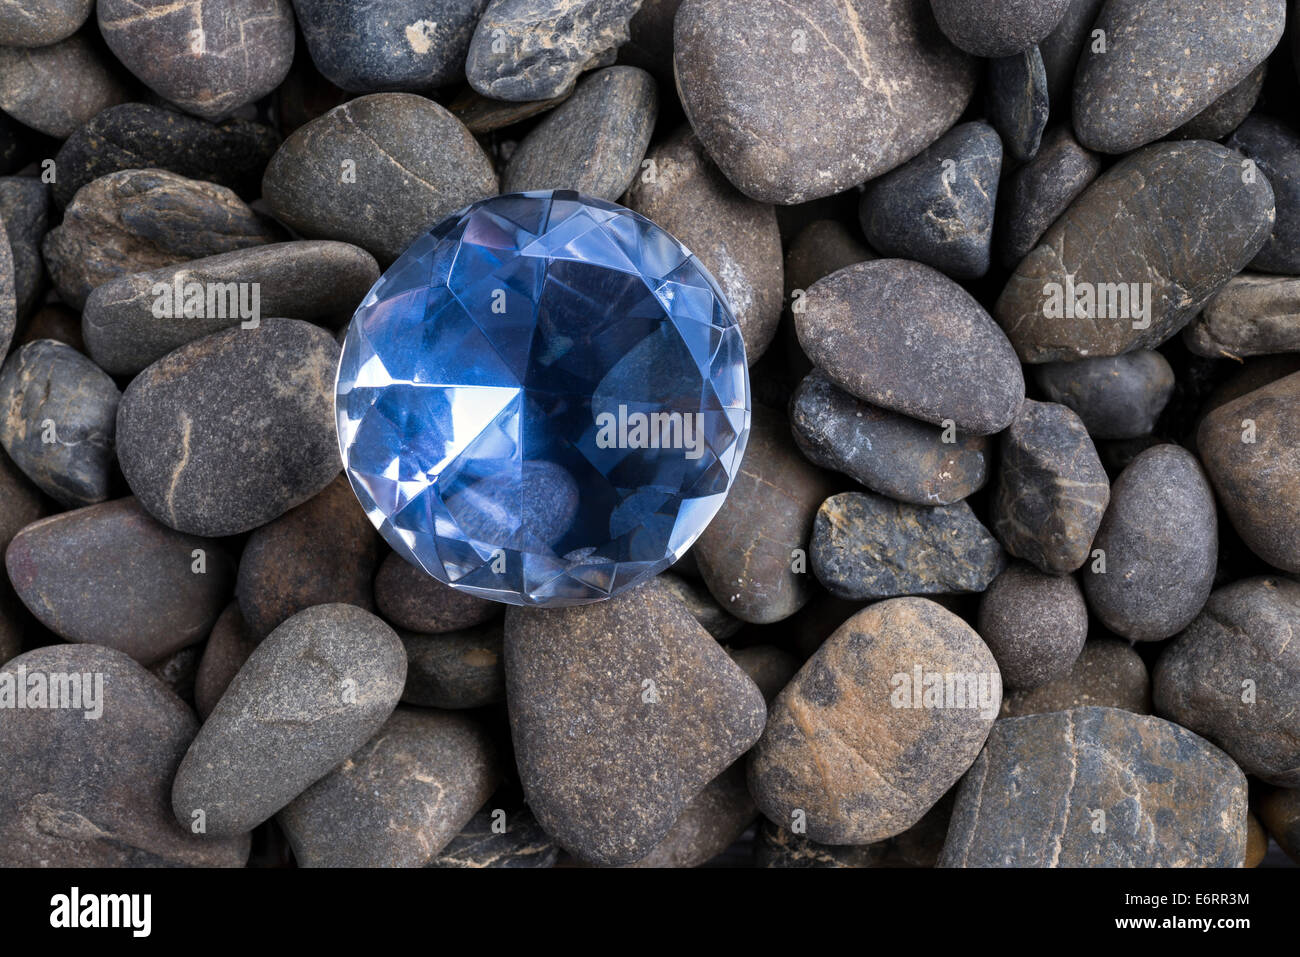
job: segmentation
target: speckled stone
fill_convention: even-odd
[[[1231,8],[1208,8],[1199,0],[1111,0],[1101,8],[1093,28],[1105,31],[1107,52],[1095,52],[1090,42],[1082,49],[1074,87],[1073,116],[1078,139],[1085,147],[1107,153],[1126,153],[1162,137],[1201,112],[1247,77],[1272,50],[1283,36],[1285,0],[1243,0]]]
[[[1206,305],[1200,314],[1184,329],[1183,338],[1189,350],[1203,356],[1239,359],[1243,357],[1300,351],[1300,278],[1244,273],[1234,277]]]
[[[0,109],[19,122],[40,132],[61,139],[66,138],[101,111],[128,100],[128,90],[115,72],[116,65],[82,34],[48,46],[29,48],[0,46]]]
[[[503,630],[499,621],[460,630],[438,634],[398,633],[407,652],[408,666],[406,685],[401,699],[407,704],[447,709],[479,708],[505,701],[505,684],[502,660]]]
[[[239,611],[237,602],[231,602],[222,612],[213,626],[203,650],[195,680],[195,706],[201,721],[206,721],[218,701],[257,645],[257,641],[248,630]]]
[[[479,869],[484,868],[548,868],[554,866],[559,854],[559,848],[542,829],[526,806],[511,810],[490,807],[490,805],[475,815],[455,838],[426,866],[437,868]]]
[[[1002,143],[993,128],[983,121],[959,124],[904,165],[868,183],[862,197],[858,214],[870,246],[886,256],[917,260],[958,279],[973,279],[984,275],[989,268],[995,206],[1002,163]]]
[[[450,713],[399,707],[366,744],[284,808],[275,818],[286,835],[300,867],[418,867],[427,864],[460,832],[495,788],[500,775],[495,749],[487,733],[472,719]]]
[[[1246,118],[1225,144],[1252,160],[1271,186],[1274,194],[1276,217],[1272,235],[1249,264],[1251,268],[1262,272],[1300,275],[1300,137],[1290,126],[1272,118],[1257,115]]]
[[[166,528],[149,517],[134,499],[126,498],[55,515],[26,526],[11,542],[4,559],[8,575],[24,604],[47,628],[68,641],[105,645],[127,654],[148,666],[206,637],[228,597],[234,580],[234,561],[220,544]]]
[[[48,229],[50,188],[37,177],[17,176],[0,178],[0,215],[10,247],[13,263],[17,315],[21,319],[30,315],[41,301],[46,287],[44,267],[41,251],[42,240]]]
[[[1217,144],[1200,141],[1155,144],[1121,160],[1080,195],[1019,265],[998,301],[994,314],[1024,362],[1036,363],[1115,355],[1158,345],[1177,333],[1224,284],[1253,258],[1271,233],[1274,218],[1272,191],[1264,176],[1244,183],[1241,155]],[[1116,295],[1132,285],[1149,283],[1149,316]],[[1088,289],[1098,301],[1091,310],[1080,300],[1091,322],[1069,311],[1067,280],[1078,298]],[[1050,309],[1049,285],[1061,294],[1061,309]],[[1217,197],[1215,204],[1204,204],[1206,194]],[[1089,242],[1074,242],[1077,235],[1089,235]]]
[[[1194,456],[1178,445],[1162,444],[1143,451],[1123,471],[1112,486],[1111,501],[1092,545],[1104,552],[1105,571],[1101,573],[1097,560],[1090,560],[1083,572],[1083,583],[1090,610],[1114,633],[1139,641],[1159,640],[1172,636],[1187,626],[1202,608],[1211,591],[1217,563],[1218,536],[1215,501],[1204,472]]]
[[[996,433],[1011,423],[1024,400],[1024,378],[1011,345],[982,307],[965,289],[932,268],[907,260],[885,259],[849,266],[815,283],[808,293],[804,312],[795,316],[799,341],[808,356],[834,384],[864,401],[939,425],[954,424],[958,430],[978,435]]]
[[[1069,126],[1058,126],[1046,133],[1035,157],[1010,175],[1002,191],[995,241],[1000,261],[1008,268],[1013,268],[1036,246],[1048,229],[1100,173],[1101,161],[1097,155],[1082,148],[1074,139]]]
[[[748,623],[769,624],[792,616],[812,597],[814,585],[806,569],[807,550],[817,509],[832,490],[830,478],[801,456],[790,437],[789,426],[779,414],[755,405],[745,458],[722,508],[691,549],[705,583],[724,611]],[[805,560],[802,573],[794,570],[798,566],[796,550],[801,550]]]
[[[1284,787],[1300,787],[1300,646],[1292,640],[1300,629],[1300,583],[1279,577],[1258,577],[1240,581],[1212,593],[1204,609],[1186,630],[1164,649],[1152,675],[1155,712],[1198,733],[1223,748],[1243,770],[1267,782]]]
[[[720,285],[740,325],[748,363],[752,365],[771,344],[781,317],[783,284],[783,257],[775,209],[742,195],[721,174],[689,127],[683,127],[649,152],[646,160],[653,165],[633,182],[625,201],[629,207],[666,229],[692,250]]]
[[[989,58],[1004,57],[1023,52],[1051,32],[1062,18],[1069,4],[1069,0],[930,0],[935,16],[943,33],[958,47],[977,56]]]
[[[380,614],[396,628],[423,633],[439,633],[459,630],[483,623],[502,614],[503,605],[455,589],[439,581],[393,552],[383,560],[374,582],[374,595]]]
[[[1076,413],[1094,439],[1130,439],[1150,434],[1174,391],[1175,376],[1167,360],[1159,352],[1140,350],[1117,356],[1038,365],[1032,370],[1035,381],[1051,401],[1066,406]]]
[[[817,579],[835,596],[858,601],[907,595],[982,592],[1006,565],[1006,554],[965,502],[931,508],[906,504],[870,494],[847,492],[830,497],[818,509],[810,546],[810,566]]]
[[[201,815],[209,837],[246,833],[278,811],[368,742],[393,712],[401,693],[407,664],[398,636],[376,617],[352,605],[317,605],[290,618],[257,647],[216,705],[180,764],[172,790],[172,806],[177,820],[187,827]]]
[[[1247,117],[1255,107],[1263,87],[1267,70],[1267,60],[1259,64],[1247,77],[1173,132],[1169,138],[1220,140],[1232,133]]]
[[[1000,439],[1001,460],[993,510],[993,531],[1011,554],[1029,561],[1047,574],[1068,574],[1084,564],[1110,498],[1110,483],[1091,439],[1080,417],[1064,405],[1026,400],[1020,413]]]
[[[1088,631],[1088,613],[1081,589],[1073,577],[1044,574],[1026,563],[1016,562],[1008,566],[989,586],[982,596],[976,627],[997,661],[1005,686],[1010,689],[1033,688],[1067,675],[1083,649]]]
[[[1160,719],[1109,708],[1080,708],[1074,710],[999,720],[989,735],[988,743],[960,787],[940,867],[1240,867],[1245,857],[1247,801],[1245,776],[1223,752],[1188,730]]]
[[[901,833],[919,821],[975,760],[996,716],[1001,692],[997,666],[988,648],[965,622],[928,599],[908,598],[877,603],[852,616],[820,648],[773,703],[764,735],[750,756],[748,784],[761,810],[771,822],[790,827],[796,810],[802,811],[808,839],[827,844],[865,844]],[[914,670],[977,676],[985,689],[985,699],[942,708],[921,706],[922,688],[910,689]]]
[[[445,109],[427,98],[403,93],[379,93],[348,101],[293,132],[270,161],[263,180],[264,197],[275,216],[304,236],[346,241],[370,251],[385,267],[393,262],[415,238],[449,214],[497,192],[497,179],[490,160],[466,128]]]
[[[550,113],[523,139],[511,157],[502,178],[502,193],[552,189],[569,189],[597,198],[617,202],[638,175],[658,116],[658,95],[655,82],[648,72],[632,67],[617,66],[604,69],[584,78],[571,98]]]
[[[94,6],[94,0],[25,0],[21,3],[7,4],[0,8],[0,46],[41,47],[62,41],[77,31],[88,18]]]
[[[164,0],[97,0],[98,29],[114,54],[136,77],[163,98],[209,121],[223,118],[242,105],[253,102],[274,90],[289,72],[295,45],[294,17],[289,0],[225,0],[220,4],[179,4]]]
[[[189,343],[155,363],[134,379],[123,395],[117,418],[118,459],[128,484],[150,513],[177,530],[212,536],[237,534],[268,522],[321,491],[340,471],[333,412],[333,387],[340,349],[328,332],[296,319],[263,320],[257,329],[233,328]]]
[[[510,722],[520,776],[530,806],[545,829],[567,850],[586,861],[607,864],[627,863],[644,857],[663,839],[688,802],[759,739],[766,711],[758,688],[668,591],[652,582],[605,602],[561,609],[507,609],[505,655]]]
[[[988,112],[992,123],[1000,135],[1008,155],[1017,162],[1024,162],[1036,157],[1049,117],[1049,94],[1047,77],[1041,54],[1034,45],[1024,52],[991,60],[988,69]]]
[[[739,190],[764,202],[793,204],[833,195],[890,170],[918,153],[956,123],[974,93],[978,69],[976,62],[944,41],[926,0],[806,0],[795,6],[780,0],[684,0],[676,15],[674,54],[678,86],[687,115],[709,153]]]
[[[1292,374],[1225,404],[1206,416],[1198,431],[1197,449],[1233,527],[1254,553],[1277,568],[1300,573],[1300,377],[1300,373]]]
[[[1152,710],[1150,680],[1146,665],[1130,643],[1101,635],[1090,637],[1067,674],[1029,689],[1014,690],[1004,695],[1001,716],[1006,717],[1061,711],[1088,706],[1116,708],[1140,714],[1150,714]]]
[[[820,219],[812,222],[799,231],[789,243],[784,266],[786,297],[793,300],[797,291],[806,292],[815,282],[847,266],[877,258],[857,233],[836,220]]]
[[[7,663],[0,673],[16,682],[18,667],[25,667],[29,683],[34,674],[98,676],[99,719],[86,720],[86,708],[5,708],[0,711],[0,867],[241,867],[250,853],[248,838],[204,839],[177,824],[170,812],[168,794],[176,767],[199,727],[191,711],[163,682],[121,652],[91,645],[57,645],[34,650]]]

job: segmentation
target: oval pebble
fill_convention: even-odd
[[[1088,631],[1088,613],[1082,592],[1073,577],[1044,574],[1026,563],[1016,562],[1008,566],[989,586],[982,596],[976,629],[994,655],[1006,687],[1010,689],[1033,688],[1067,675],[1084,647]]]
[[[0,47],[0,109],[24,125],[58,139],[66,138],[101,111],[127,100],[129,91],[114,72],[114,66],[85,36],[77,35],[52,45],[35,48]]]
[[[1033,368],[1034,380],[1052,402],[1062,404],[1076,413],[1093,439],[1131,439],[1150,434],[1175,389],[1175,376],[1170,364],[1159,352],[1140,350],[1116,356],[1038,365]]]
[[[503,631],[499,622],[491,623],[458,631],[437,634],[398,632],[407,653],[408,669],[402,702],[413,705],[453,710],[488,706],[505,700],[505,686],[502,656]]]
[[[989,58],[1007,57],[1025,51],[1050,33],[1064,16],[1071,0],[930,0],[941,31],[958,47],[977,56]]]
[[[1002,265],[1012,269],[1038,244],[1046,231],[1100,173],[1101,161],[1097,155],[1079,146],[1068,126],[1059,126],[1045,133],[1036,156],[1009,176],[1002,190],[995,240]]]
[[[1152,711],[1150,679],[1146,665],[1131,643],[1099,634],[1089,638],[1067,674],[1029,689],[1012,690],[1004,696],[1001,717],[1009,717],[1066,710],[1088,706],[1110,707],[1148,715]]]

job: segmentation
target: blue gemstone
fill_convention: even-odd
[[[565,191],[505,195],[481,202],[445,220],[415,242],[377,282],[355,314],[345,337],[336,390],[336,417],[343,459],[354,490],[378,530],[399,554],[445,583],[479,596],[522,605],[569,605],[605,599],[665,569],[686,551],[721,507],[744,453],[750,422],[749,382],[741,334],[720,288],[698,260],[676,239],[640,215],[619,206]]]

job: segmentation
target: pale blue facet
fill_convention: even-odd
[[[339,442],[351,484],[375,526],[398,553],[445,583],[483,597],[521,605],[567,605],[602,600],[665,569],[687,550],[720,508],[741,463],[750,425],[750,390],[741,334],[722,292],[697,259],[667,232],[630,210],[568,191],[506,195],[483,201],[445,220],[415,242],[376,283],[354,316],[344,343],[336,390]]]

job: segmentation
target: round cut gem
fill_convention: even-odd
[[[566,605],[602,600],[665,569],[685,552],[720,508],[743,457],[750,421],[749,381],[740,331],[721,290],[696,258],[668,233],[629,209],[566,191],[513,194],[485,200],[441,222],[412,245],[376,283],[352,319],[344,342],[336,390],[336,414],[341,451],[352,486],[372,521],[397,553],[443,582],[482,597],[523,605]]]

